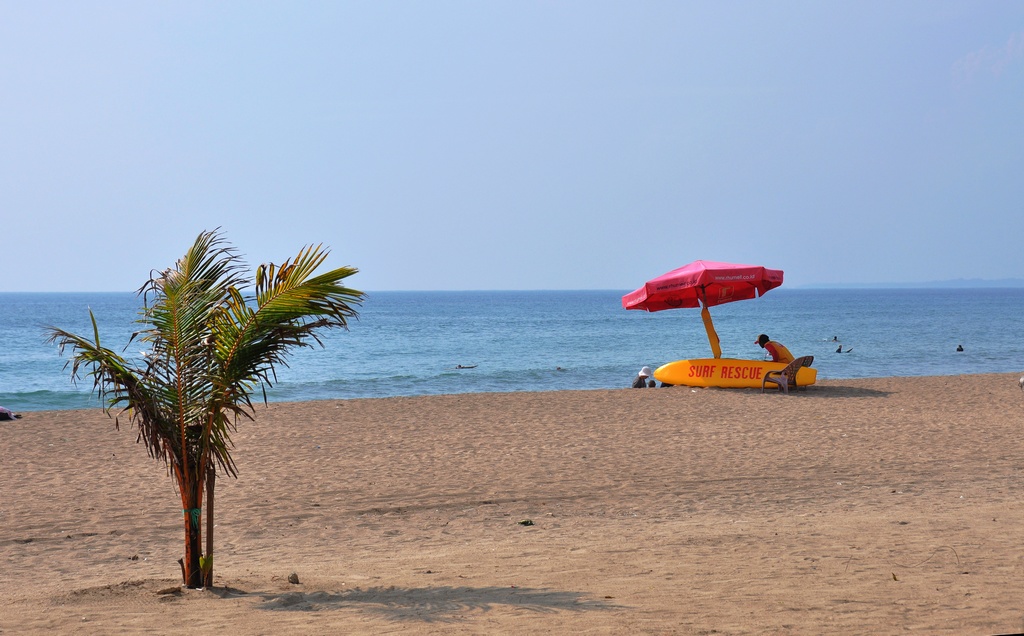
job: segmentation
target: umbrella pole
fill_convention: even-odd
[[[701,315],[715,359],[721,359],[721,352],[720,341],[712,322],[711,316],[706,304],[702,306]]]

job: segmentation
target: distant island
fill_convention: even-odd
[[[997,279],[976,279],[954,279],[950,280],[910,283],[905,282],[881,283],[837,283],[833,284],[819,283],[793,286],[799,289],[872,289],[895,288],[903,289],[920,288],[963,288],[967,289],[988,288],[1024,288],[1024,279],[1017,278]]]

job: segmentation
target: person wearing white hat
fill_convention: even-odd
[[[644,366],[639,372],[632,384],[632,388],[643,388],[654,387],[655,383],[653,379],[650,379],[652,375],[650,367]]]

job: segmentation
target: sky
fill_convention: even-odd
[[[219,228],[250,264],[281,262],[311,243],[330,247],[329,267],[357,266],[349,285],[365,290],[633,289],[656,276],[697,259],[764,265],[785,271],[786,287],[1024,277],[1024,1],[615,1],[286,1],[0,1],[0,291],[132,291],[180,257],[201,231]]]

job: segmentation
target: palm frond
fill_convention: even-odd
[[[317,337],[317,330],[336,327],[347,328],[349,318],[357,316],[356,308],[361,302],[365,294],[344,286],[341,281],[359,271],[350,267],[337,268],[318,276],[311,276],[329,254],[320,246],[301,249],[294,261],[290,260],[278,267],[272,264],[264,265],[257,269],[256,278],[255,307],[251,306],[241,294],[236,291],[222,313],[217,316],[214,328],[226,377],[245,382],[257,381],[269,385],[275,365],[287,363],[287,352],[295,346],[313,346],[311,341],[322,344]]]

